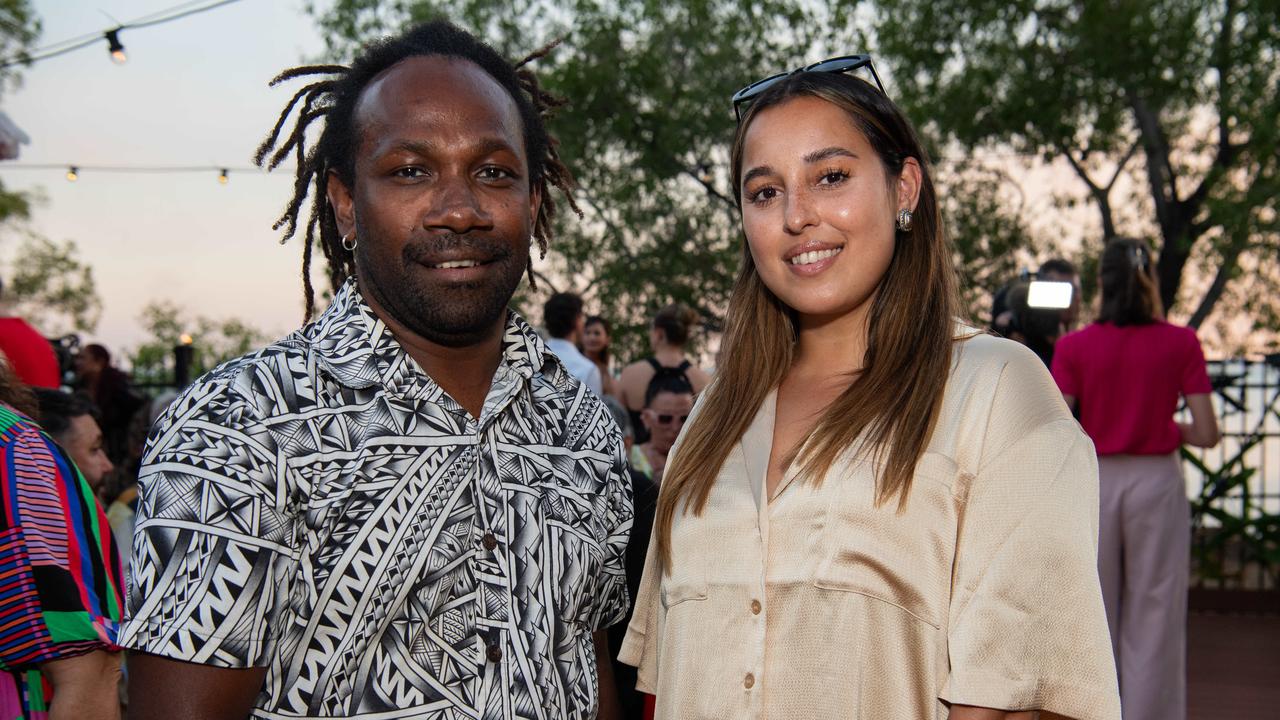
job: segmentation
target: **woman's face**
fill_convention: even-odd
[[[586,325],[583,337],[583,346],[587,353],[597,354],[609,346],[609,336],[602,323],[590,323]]]
[[[872,298],[894,255],[896,214],[903,207],[913,209],[919,183],[919,166],[909,159],[901,177],[891,182],[879,157],[845,111],[823,99],[801,95],[756,114],[744,137],[741,192],[744,230],[757,271],[768,288],[799,315],[817,319],[841,317],[865,305]]]

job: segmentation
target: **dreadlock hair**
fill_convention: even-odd
[[[570,207],[581,217],[582,213],[572,197],[573,177],[558,155],[558,140],[548,133],[544,121],[566,101],[543,90],[527,64],[548,54],[560,41],[546,45],[514,65],[489,46],[446,20],[436,20],[413,26],[400,35],[384,38],[367,45],[350,65],[313,65],[290,68],[271,80],[271,87],[297,77],[331,76],[300,88],[286,104],[273,129],[259,146],[252,161],[270,171],[292,154],[297,162],[293,197],[272,229],[283,229],[281,245],[297,234],[301,212],[308,195],[312,194],[310,214],[305,225],[302,268],[306,322],[315,310],[314,291],[309,274],[316,238],[327,262],[331,287],[335,291],[355,270],[353,253],[345,248],[326,192],[330,170],[349,187],[354,187],[355,155],[360,141],[354,115],[362,91],[377,75],[409,57],[436,55],[467,60],[481,67],[511,95],[521,116],[531,189],[541,191],[541,202],[532,231],[542,257],[546,255],[557,207],[549,192],[553,186],[562,192]],[[323,116],[324,128],[311,149],[306,148],[306,132],[312,123]],[[527,270],[530,283],[536,290],[531,254]],[[292,132],[282,135],[285,124],[296,111]]]

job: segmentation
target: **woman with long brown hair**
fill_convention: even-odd
[[[851,56],[762,80],[734,96],[741,115],[733,147],[731,175],[744,229],[742,264],[730,302],[716,379],[705,392],[672,454],[664,480],[645,574],[621,659],[638,667],[639,688],[657,695],[657,718],[953,718],[1030,718],[1038,711],[1073,718],[1119,718],[1118,700],[1096,567],[1097,483],[1095,456],[1040,361],[1024,348],[957,323],[956,280],[925,153],[908,121],[879,89],[846,71],[870,68],[866,56]]]

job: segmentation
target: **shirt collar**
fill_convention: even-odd
[[[354,275],[340,287],[331,304],[317,320],[302,331],[323,364],[340,384],[353,388],[365,388],[377,385],[398,388],[420,383],[435,384],[408,355],[381,319],[377,317],[361,296]],[[500,370],[503,366],[526,380],[531,379],[554,357],[548,353],[544,342],[523,318],[509,310],[503,336]]]

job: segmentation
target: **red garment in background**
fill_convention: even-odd
[[[1180,396],[1212,393],[1201,347],[1193,329],[1161,321],[1146,325],[1117,327],[1109,323],[1096,323],[1057,340],[1051,372],[1061,391],[1077,400],[1081,425],[1094,443],[1098,455],[1163,455],[1177,450],[1182,440],[1174,417]]]
[[[2,317],[0,321],[0,354],[4,355],[15,374],[25,384],[31,386],[57,389],[60,385],[60,371],[55,353],[49,341],[23,319],[15,317]]]

